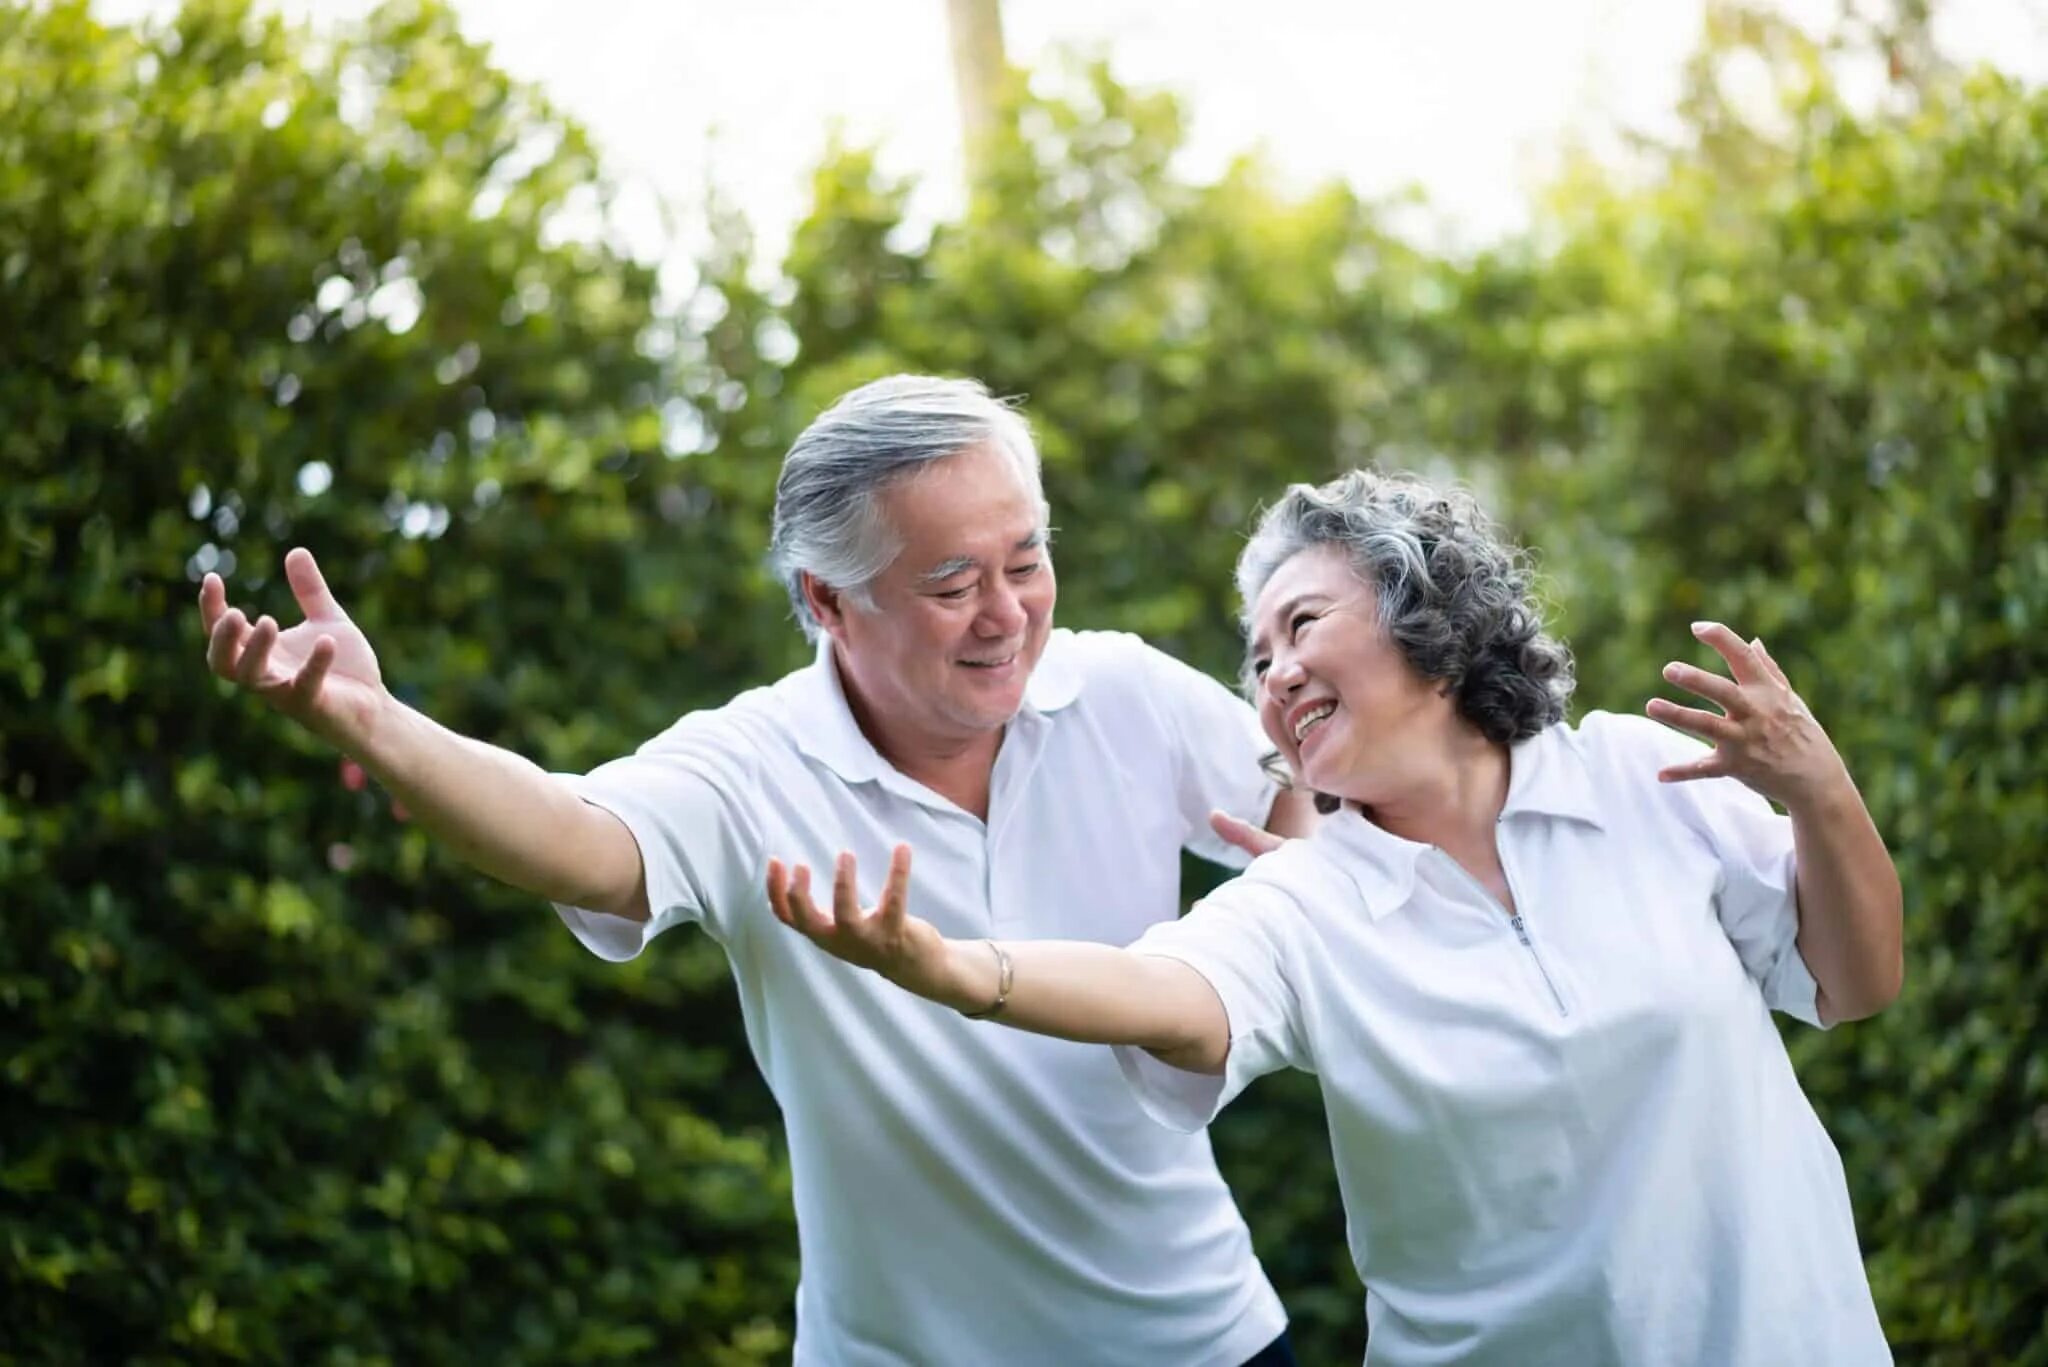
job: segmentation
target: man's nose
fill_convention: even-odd
[[[983,599],[983,610],[976,621],[981,634],[990,638],[1012,637],[1022,631],[1026,616],[1016,588],[1004,577],[999,579],[996,585]]]

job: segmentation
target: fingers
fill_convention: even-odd
[[[1209,820],[1212,830],[1220,839],[1256,857],[1276,849],[1285,842],[1283,838],[1249,822],[1217,809],[1210,813]]]
[[[234,671],[235,681],[244,687],[254,689],[263,682],[268,665],[271,649],[278,639],[279,631],[276,620],[266,615],[259,619],[250,632]]]
[[[311,552],[300,546],[288,552],[285,561],[286,575],[301,611],[309,618],[346,616],[330,590]]]
[[[1727,776],[1729,772],[1721,762],[1718,752],[1714,752],[1688,763],[1667,767],[1659,771],[1657,778],[1664,783],[1674,783]]]
[[[779,859],[770,859],[767,870],[766,887],[771,910],[781,923],[802,933],[805,927],[793,901],[793,883],[789,869]]]
[[[1692,623],[1692,632],[1697,638],[1711,647],[1727,662],[1736,682],[1744,685],[1757,681],[1765,672],[1751,647],[1725,625],[1710,620]]]
[[[830,938],[834,928],[833,920],[815,905],[810,892],[810,872],[807,866],[799,864],[786,871],[779,861],[771,861],[769,870],[771,903],[780,920],[811,939]]]
[[[239,609],[226,609],[215,621],[210,632],[207,654],[208,667],[217,676],[232,681],[235,677],[235,670],[249,627],[246,619]]]
[[[210,641],[219,622],[227,611],[225,588],[219,574],[210,572],[203,577],[198,599],[203,632]]]
[[[1740,686],[1727,677],[1681,662],[1674,661],[1667,664],[1662,671],[1662,677],[1667,681],[1718,705],[1732,717],[1746,710],[1743,696]]]
[[[294,706],[309,706],[316,700],[338,652],[337,644],[331,636],[322,635],[316,639],[306,662],[288,686],[289,702]]]
[[[1741,738],[1741,729],[1737,723],[1720,714],[1682,706],[1664,699],[1651,699],[1645,708],[1649,716],[1658,721],[1705,740],[1717,743]]]
[[[841,853],[835,863],[832,910],[828,913],[817,906],[810,894],[810,870],[804,865],[785,866],[780,860],[770,859],[764,883],[772,913],[784,924],[813,938],[831,939],[845,931],[859,940],[870,925],[885,926],[902,921],[906,914],[912,856],[908,845],[899,845],[893,850],[889,872],[878,907],[871,916],[860,909],[855,856]]]
[[[907,845],[899,844],[892,851],[890,866],[877,910],[877,918],[886,925],[894,925],[901,922],[907,911],[907,900],[911,862],[911,851]]]
[[[842,928],[849,927],[862,919],[858,895],[856,861],[851,853],[842,852],[835,861],[833,916],[835,923]]]
[[[1765,646],[1760,637],[1753,639],[1751,643],[1752,648],[1772,678],[1785,687],[1790,688],[1789,679]]]

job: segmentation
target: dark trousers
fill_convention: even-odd
[[[1298,1362],[1287,1333],[1283,1330],[1280,1336],[1245,1362],[1244,1367],[1298,1367]]]

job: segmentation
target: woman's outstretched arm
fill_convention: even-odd
[[[776,918],[836,958],[875,972],[908,991],[971,1016],[983,1015],[1015,1028],[1079,1042],[1137,1045],[1177,1068],[1214,1074],[1223,1072],[1229,1044],[1227,1015],[1214,989],[1197,971],[1175,960],[1087,942],[950,939],[907,910],[911,856],[908,846],[897,846],[879,904],[870,910],[859,907],[853,855],[838,856],[831,909],[819,909],[811,895],[809,868],[769,862],[767,894]]]

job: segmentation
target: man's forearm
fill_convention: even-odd
[[[394,700],[354,758],[410,810],[416,820],[455,856],[496,880],[552,900],[642,920],[648,915],[639,851],[630,832],[615,817],[583,802],[566,782],[515,753],[455,733]]]

